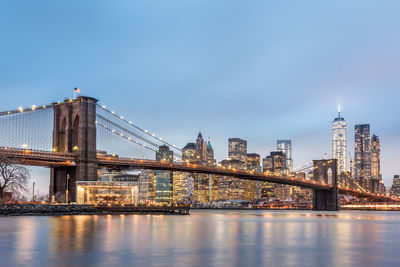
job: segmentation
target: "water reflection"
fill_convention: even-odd
[[[113,265],[158,266],[293,266],[299,265],[314,266],[345,266],[396,265],[400,260],[397,253],[400,237],[400,219],[397,213],[363,212],[322,212],[217,211],[198,211],[189,216],[131,215],[39,217],[30,217],[0,218],[0,254],[3,260],[2,265],[7,266],[36,265],[66,265],[109,266]]]

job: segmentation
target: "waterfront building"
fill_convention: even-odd
[[[161,170],[155,171],[156,177],[156,203],[171,204],[173,201],[173,172]],[[156,161],[169,162],[173,162],[173,151],[170,150],[168,146],[162,144],[156,152]]]
[[[188,179],[188,177],[187,173],[181,172],[174,172],[173,181],[173,202],[176,203],[189,203]]]
[[[391,194],[395,196],[400,196],[400,176],[398,175],[394,175],[393,182],[391,190]]]
[[[139,202],[139,191],[138,180],[134,181],[125,182],[113,181],[76,181],[77,189],[77,204],[135,204]]]
[[[283,152],[286,158],[286,168],[290,171],[291,171],[293,166],[292,153],[292,144],[291,140],[277,140],[277,151]]]
[[[355,125],[355,141],[354,143],[355,147],[354,162],[355,166],[354,171],[354,177],[359,184],[367,190],[371,191],[372,189],[370,185],[371,171],[371,163],[370,128],[370,124],[363,124],[359,125]]]
[[[347,171],[347,124],[343,117],[341,117],[340,110],[340,106],[338,112],[338,117],[333,120],[332,125],[332,158],[337,160],[337,174],[339,175],[343,172]]]
[[[156,180],[155,171],[151,170],[142,170],[139,176],[139,195],[140,203],[154,203],[155,201],[155,194]]]

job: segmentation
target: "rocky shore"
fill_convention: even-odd
[[[98,206],[90,205],[60,205],[38,204],[8,204],[0,206],[0,216],[51,216],[74,215],[95,215],[118,214],[128,214],[132,213],[147,214],[165,214],[188,215],[190,208],[186,206],[147,206],[143,205],[109,206],[102,205]]]

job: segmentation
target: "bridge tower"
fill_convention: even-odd
[[[332,184],[334,188],[330,189],[313,189],[313,209],[321,211],[335,211],[339,210],[338,197],[338,190],[337,167],[337,159],[330,159],[328,160],[313,160],[313,167],[314,165],[313,174],[313,179],[318,182],[322,182],[326,184]]]
[[[96,105],[98,100],[94,98],[81,96],[76,99],[72,99],[59,103],[53,103],[54,114],[53,137],[53,151],[75,153],[77,156],[74,166],[68,167],[57,167],[51,169],[49,195],[51,200],[58,202],[76,201],[76,181],[93,181],[97,180],[97,175],[98,163],[96,153]]]

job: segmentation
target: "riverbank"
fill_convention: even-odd
[[[120,205],[116,206],[100,205],[70,205],[30,204],[8,204],[0,206],[0,216],[52,216],[75,215],[96,215],[119,214],[158,214],[181,215],[189,215],[190,211],[190,206],[158,206],[136,205]]]

